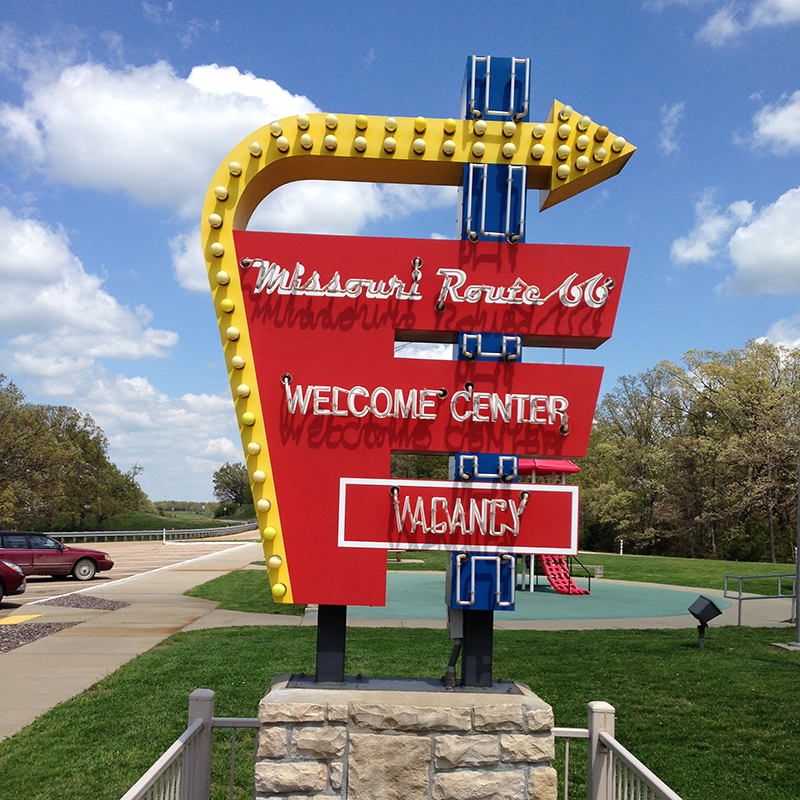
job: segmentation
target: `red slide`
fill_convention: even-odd
[[[571,576],[564,556],[556,555],[540,555],[545,574],[555,591],[560,594],[577,595],[582,595],[589,594],[588,590],[580,588],[576,585]]]

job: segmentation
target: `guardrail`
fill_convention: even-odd
[[[75,532],[54,533],[48,534],[54,538],[65,543],[76,542],[138,541],[194,539],[228,535],[257,529],[257,523],[253,521],[242,524],[208,528],[175,530],[125,531]]]
[[[213,716],[215,692],[205,689],[198,689],[191,693],[189,700],[189,727],[124,796],[121,800],[209,800],[211,788],[211,766],[212,732],[215,728],[232,728],[228,798],[232,800],[234,792],[234,770],[236,755],[236,730],[243,728],[261,728],[257,718],[226,718]],[[586,797],[590,800],[680,800],[683,799],[614,738],[615,722],[615,708],[606,702],[591,702],[588,707],[588,728],[553,728],[554,738],[565,740],[565,753],[563,774],[564,800],[569,800],[570,768],[570,740],[586,740],[588,745],[587,780]],[[253,799],[256,794],[253,784]]]
[[[738,618],[737,625],[742,626],[742,602],[752,600],[759,600],[784,598],[792,600],[792,609],[791,618],[796,620],[797,604],[796,577],[796,573],[781,573],[777,574],[751,575],[725,575],[724,584],[724,598],[738,600]],[[767,579],[770,578],[778,578],[778,593],[774,595],[752,595],[747,597],[743,597],[743,581],[750,579]],[[785,578],[791,579],[793,584],[792,593],[788,594],[782,593],[782,581]],[[738,580],[738,594],[728,594],[728,578]]]

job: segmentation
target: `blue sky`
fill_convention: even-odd
[[[136,463],[145,468],[139,480],[152,499],[211,499],[211,474],[221,463],[242,457],[199,241],[199,218],[209,178],[231,148],[252,131],[274,119],[310,111],[438,117],[457,116],[464,67],[469,54],[532,58],[531,119],[542,122],[556,97],[639,147],[621,175],[541,214],[528,213],[528,242],[631,246],[631,254],[614,337],[595,352],[568,352],[567,362],[605,365],[604,391],[621,375],[637,373],[694,348],[726,351],[761,336],[792,347],[800,342],[800,0],[656,0],[605,4],[534,2],[507,7],[475,2],[179,2],[53,2],[5,0],[0,8],[0,224],[4,238],[0,261],[0,369],[35,402],[72,405],[91,414],[109,436],[111,456],[123,470]],[[274,230],[416,237],[456,236],[455,191],[344,185],[323,192],[313,185],[286,186],[266,201],[253,225]]]

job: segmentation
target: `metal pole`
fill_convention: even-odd
[[[321,604],[318,608],[317,627],[316,669],[315,682],[345,683],[344,672],[347,606]]]
[[[795,554],[796,570],[794,590],[795,599],[794,601],[795,623],[795,638],[792,644],[795,647],[800,648],[800,456],[799,454],[798,463],[799,468],[798,475],[798,504],[796,534],[796,547]]]
[[[194,780],[191,786],[189,796],[190,800],[208,800],[210,794],[211,772],[212,734],[212,722],[214,707],[215,691],[206,689],[197,689],[189,695],[188,722],[190,726],[197,719],[203,719],[203,727],[202,732],[198,734],[196,741],[196,755]]]
[[[492,686],[493,632],[493,610],[473,610],[465,610],[463,617],[462,674],[461,686],[486,688]]]

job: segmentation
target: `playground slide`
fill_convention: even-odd
[[[545,574],[555,591],[560,594],[579,595],[589,594],[588,590],[578,587],[575,583],[571,576],[564,556],[558,555],[540,555],[541,562],[543,566]]]

